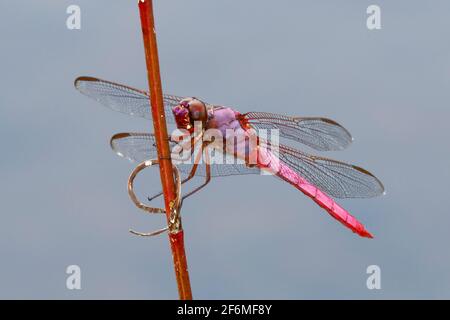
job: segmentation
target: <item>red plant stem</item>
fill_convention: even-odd
[[[158,152],[161,182],[164,195],[165,205],[168,223],[169,223],[170,207],[170,203],[175,200],[176,196],[172,163],[170,157],[171,154],[168,142],[168,136],[165,118],[164,106],[157,46],[156,33],[154,24],[154,20],[152,0],[139,0],[139,7],[144,44],[147,69],[151,100],[151,108],[153,120],[155,138]],[[184,235],[181,227],[177,232],[169,232],[169,235],[179,295],[180,300],[191,300],[192,296],[184,245]]]

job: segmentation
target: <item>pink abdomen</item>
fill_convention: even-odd
[[[295,187],[309,197],[330,214],[334,218],[353,231],[363,237],[372,238],[374,237],[365,229],[364,225],[333,200],[332,198],[315,186],[310,183],[294,171],[281,161],[269,151],[264,148],[259,148],[258,157],[258,166],[263,170],[269,171]]]

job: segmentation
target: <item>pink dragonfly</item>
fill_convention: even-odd
[[[274,153],[269,142],[261,138],[257,139],[256,145],[250,145],[247,138],[242,153],[220,145],[219,151],[232,157],[241,159],[241,163],[212,163],[209,159],[217,145],[195,139],[194,127],[200,122],[202,133],[209,129],[217,129],[225,138],[230,131],[236,135],[250,136],[249,131],[278,130],[280,138],[303,144],[318,151],[342,150],[348,146],[353,140],[349,132],[335,121],[329,119],[316,117],[294,117],[263,112],[255,112],[241,113],[229,107],[212,105],[192,97],[188,98],[171,95],[163,95],[167,122],[175,124],[177,128],[187,131],[191,136],[191,143],[200,145],[200,157],[191,163],[181,163],[178,167],[184,183],[196,176],[204,177],[206,181],[182,197],[185,199],[207,185],[212,177],[261,173],[261,171],[269,172],[295,187],[309,197],[333,217],[356,233],[363,237],[373,237],[359,221],[338,204],[331,198],[368,198],[384,194],[384,186],[373,174],[357,166],[326,158],[312,155],[283,144],[278,145]],[[91,77],[79,77],[75,82],[76,89],[113,110],[134,116],[150,119],[149,93],[123,85]],[[111,146],[117,154],[132,161],[140,162],[158,157],[153,134],[141,133],[122,133],[112,136]],[[175,148],[179,142],[170,139],[171,148]],[[148,199],[152,200],[162,194],[159,193]],[[253,155],[254,162],[248,161]]]

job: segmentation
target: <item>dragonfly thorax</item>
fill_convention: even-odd
[[[178,128],[187,130],[191,132],[194,130],[194,122],[200,122],[205,129],[208,118],[207,108],[205,103],[195,98],[186,98],[181,101],[178,105],[172,108],[176,123]]]

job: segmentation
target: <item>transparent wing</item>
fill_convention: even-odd
[[[340,198],[365,198],[374,197],[383,194],[384,188],[381,182],[374,175],[362,168],[342,162],[322,157],[310,155],[290,147],[282,145],[279,145],[279,156],[281,160],[305,179],[333,197]]]
[[[83,94],[99,102],[103,105],[115,111],[138,117],[149,119],[152,119],[149,100],[150,96],[148,92],[143,91],[119,84],[104,80],[91,77],[80,77],[76,79],[74,84],[77,90]],[[170,95],[163,95],[166,118],[169,123],[174,123],[174,120],[171,108],[175,106],[184,98]]]
[[[284,145],[280,145],[278,155],[281,160],[305,179],[333,197],[340,198],[363,198],[374,197],[380,195],[384,192],[384,188],[382,184],[374,175],[362,168],[342,162],[326,158],[310,155],[290,147]],[[112,149],[120,156],[134,162],[141,162],[150,159],[157,158],[156,142],[153,134],[139,133],[120,133],[112,137],[111,142]],[[211,164],[211,175],[216,177],[223,176],[251,174],[257,174],[261,171],[257,168],[248,167],[244,164]],[[184,163],[177,166],[185,178],[190,173],[194,165]],[[197,176],[206,176],[206,168],[203,160],[201,160],[196,171]],[[176,146],[176,143],[171,141],[170,144],[171,149]],[[212,148],[208,148],[211,157]],[[261,141],[263,147],[265,143]]]
[[[113,136],[110,141],[110,145],[114,152],[118,155],[130,161],[139,163],[147,160],[154,159],[158,159],[157,151],[156,142],[155,138],[153,134],[137,133],[118,133]],[[174,143],[170,142],[170,147],[173,149]]]
[[[250,112],[243,115],[245,120],[257,130],[264,129],[268,130],[273,129],[278,129],[281,137],[299,142],[319,151],[341,150],[347,147],[353,140],[351,135],[346,129],[336,122],[327,118],[311,117],[292,117],[283,115],[261,112]]]
[[[111,139],[111,147],[116,153],[116,154],[133,162],[140,162],[151,159],[157,158],[156,140],[153,134],[139,133],[121,133],[114,135]],[[244,164],[211,164],[211,176],[216,177],[223,176],[253,174],[257,174],[261,171],[257,168],[252,168],[248,167]],[[191,171],[193,167],[193,163],[183,163],[178,165],[178,167],[184,179]],[[206,176],[206,167],[203,160],[200,160],[196,172],[196,176]],[[171,150],[177,145],[174,141],[169,141]],[[210,155],[210,159],[213,151],[208,148]]]
[[[216,157],[222,161],[221,163],[211,163],[210,166],[211,172],[211,176],[215,177],[222,176],[242,175],[255,174],[260,174],[260,169],[256,167],[249,167],[243,163],[236,163],[236,158],[228,154],[224,155],[219,151],[211,147],[207,147],[207,152],[209,152],[209,159],[212,159],[214,157],[214,153],[219,153],[218,157]],[[201,176],[206,176],[206,167],[203,162],[197,167],[196,175]]]

